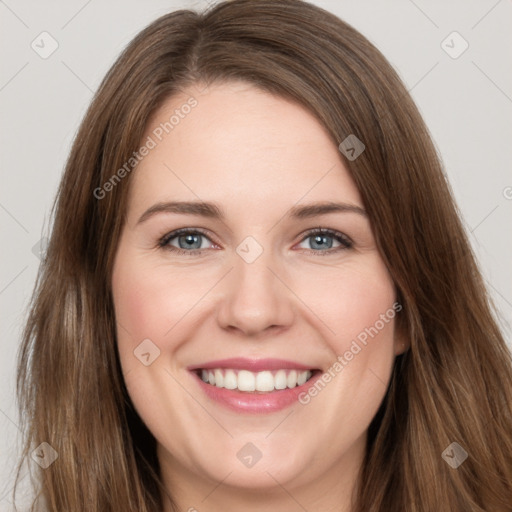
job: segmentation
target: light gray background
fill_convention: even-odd
[[[10,495],[17,452],[18,422],[14,391],[15,359],[27,303],[34,285],[39,260],[33,249],[47,229],[48,215],[71,143],[80,121],[100,81],[125,45],[146,25],[161,15],[179,8],[203,8],[208,1],[58,0],[39,2],[32,0],[0,0],[0,44],[1,169],[0,216],[2,235],[2,260],[0,270],[1,343],[0,374],[0,511],[12,510]],[[512,0],[447,1],[407,0],[380,1],[316,0],[315,4],[334,12],[368,37],[393,64],[411,92],[430,129],[442,158],[489,288],[495,301],[505,334],[510,344],[512,311],[512,268],[510,264],[512,245],[512,118]],[[446,53],[440,43],[455,30],[469,43],[469,48],[455,60]],[[48,31],[60,45],[52,55],[43,60],[30,46],[33,41],[42,46],[40,33]],[[452,37],[444,44],[459,50],[461,42]]]

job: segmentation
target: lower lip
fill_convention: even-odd
[[[321,376],[321,371],[314,375],[303,385],[267,393],[261,392],[243,392],[236,390],[230,390],[205,383],[195,372],[191,372],[198,382],[201,388],[209,398],[222,405],[230,409],[240,413],[253,413],[257,414],[266,413],[270,413],[282,410],[298,402],[298,398],[301,393],[306,392],[317,379]]]

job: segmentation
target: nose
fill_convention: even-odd
[[[294,315],[293,300],[293,293],[287,286],[285,272],[280,270],[267,251],[263,251],[259,258],[250,264],[237,255],[234,256],[234,268],[223,281],[223,287],[217,317],[218,324],[224,329],[237,332],[252,337],[263,336],[267,333],[283,330],[292,324]]]

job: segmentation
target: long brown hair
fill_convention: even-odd
[[[383,55],[354,28],[320,8],[298,0],[236,0],[224,2],[203,13],[183,10],[164,15],[141,32],[127,47],[102,82],[76,136],[57,196],[50,242],[39,275],[19,359],[18,392],[26,423],[26,458],[39,443],[46,442],[59,454],[56,462],[40,472],[40,501],[48,511],[99,512],[160,512],[163,508],[154,439],[134,411],[125,388],[116,351],[116,328],[110,286],[113,260],[123,223],[130,173],[99,200],[96,193],[137,151],[150,115],[169,97],[193,83],[209,84],[240,79],[305,106],[321,121],[336,146],[352,133],[365,143],[366,149],[357,159],[344,161],[357,185],[372,224],[378,247],[395,283],[403,309],[396,328],[411,342],[408,352],[397,357],[388,392],[368,432],[367,452],[354,501],[354,512],[512,511],[512,365],[510,353],[499,331],[489,299],[429,133],[405,87]],[[455,469],[446,462],[445,449],[453,457],[453,441],[466,451],[469,457]]]

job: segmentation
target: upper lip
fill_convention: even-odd
[[[188,366],[188,370],[192,371],[202,369],[235,369],[246,370],[254,372],[269,370],[289,369],[306,370],[314,369],[314,367],[305,365],[294,361],[274,358],[254,359],[240,357],[238,358],[232,358],[210,361],[197,365]]]

